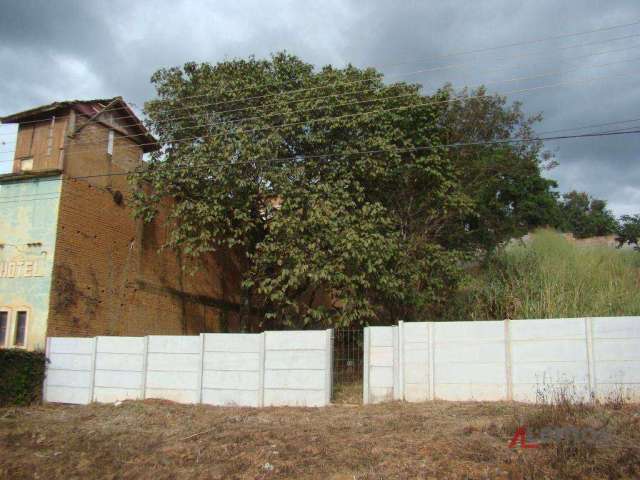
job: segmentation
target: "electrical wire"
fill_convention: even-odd
[[[223,165],[234,166],[246,164],[253,164],[320,159],[326,159],[340,157],[346,157],[362,155],[371,155],[383,153],[392,154],[420,152],[446,148],[458,148],[480,146],[520,144],[562,140],[592,138],[615,136],[640,133],[640,129],[623,131],[595,132],[572,135],[564,135],[528,138],[516,138],[499,140],[468,142],[462,142],[447,144],[400,148],[380,149],[352,152],[345,152],[270,158],[244,161],[222,162],[215,162],[217,166]],[[84,175],[68,177],[59,176],[37,179],[41,181],[60,181],[85,180],[96,178],[127,176],[136,176],[145,174],[147,172],[134,171],[132,172],[115,172],[100,174]],[[175,170],[208,168],[212,165],[172,165],[170,169]],[[38,198],[29,198],[23,201],[36,201]],[[21,196],[17,194],[14,198],[20,201]],[[49,192],[43,192],[42,196],[49,196]],[[0,194],[0,200],[12,197],[8,196],[3,198]],[[57,194],[52,197],[57,199]]]
[[[446,54],[435,58],[448,58],[454,56],[458,56],[509,47],[525,45],[531,43],[540,43],[544,41],[555,39],[581,35],[631,26],[640,24],[640,20],[632,23],[616,25],[608,27],[575,33],[549,37],[526,42],[520,42],[505,45],[467,51],[450,54]],[[615,41],[639,36],[640,34],[633,34],[624,36],[582,44],[560,47],[555,50],[576,48]],[[390,75],[384,78],[412,75],[433,71],[430,69]],[[462,66],[467,65],[472,62],[466,62],[457,64],[432,67],[436,70]],[[353,83],[362,82],[363,80],[348,82],[336,82],[336,84],[331,86],[341,86]],[[517,56],[512,58],[520,58],[532,55],[544,54],[544,52],[536,52]],[[296,90],[288,90],[279,94],[289,94],[307,90],[309,89],[300,89]],[[181,102],[188,98],[194,98],[204,96],[208,96],[208,94],[202,94],[198,95],[181,97]],[[255,99],[259,97],[247,97],[243,99],[235,99],[222,103],[236,102],[249,99]],[[33,121],[22,122],[22,124],[42,122],[44,120],[35,120]],[[110,109],[104,109],[102,113],[112,110],[120,110],[115,107]],[[329,86],[323,86],[321,87],[310,87],[310,89],[329,88]],[[114,120],[118,119],[131,118],[128,116],[114,118]],[[156,99],[155,101],[174,101],[168,100]],[[142,125],[141,121],[131,125]],[[214,104],[202,104],[201,106],[210,106]],[[403,63],[419,63],[415,61]],[[241,89],[237,91],[243,91],[247,89]],[[287,82],[280,82],[283,84],[289,83]],[[127,102],[131,105],[134,103]],[[67,116],[57,117],[64,118]],[[372,81],[370,79],[364,81]]]
[[[550,36],[537,39],[481,48],[464,51],[454,52],[433,57],[425,61],[431,61],[465,55],[481,53],[498,50],[504,48],[510,48],[518,46],[523,46],[540,43],[548,41],[595,33],[634,26],[640,24],[640,19],[633,22],[594,29],[579,32]],[[410,61],[380,66],[376,68],[382,68],[396,66],[411,63],[422,63],[426,60]],[[284,81],[277,83],[270,83],[258,85],[259,88],[267,86],[288,85],[290,81]],[[195,95],[182,97],[182,100],[189,98],[196,98],[208,95],[206,94]],[[228,91],[232,93],[249,90],[247,89],[237,89]],[[243,100],[254,99],[257,97],[248,97]],[[297,91],[305,91],[309,89],[301,89]],[[295,91],[288,90],[287,94]],[[310,87],[312,89],[319,87]]]
[[[322,105],[315,107],[290,111],[285,113],[290,114],[314,112],[320,109],[329,108],[334,108],[392,100],[416,96],[416,92],[412,92],[403,94],[377,98],[356,101],[333,105]],[[516,77],[504,80],[499,80],[486,82],[468,87],[470,89],[475,89],[483,86],[524,81],[575,72],[580,70],[585,67],[582,66],[571,69],[565,70],[558,70],[527,76]],[[219,121],[186,126],[175,128],[171,130],[173,132],[227,124],[236,125],[247,122],[282,115],[284,112],[274,112],[267,115],[262,115],[234,120]],[[631,62],[640,60],[640,56],[635,58],[622,60],[603,64],[589,65],[588,68],[601,68],[623,63]],[[117,142],[146,134],[141,134],[123,135],[117,137]],[[92,142],[80,142],[76,145],[90,145],[103,144],[105,141],[96,141]],[[458,97],[455,98],[452,102],[456,101]]]
[[[408,105],[382,109],[359,112],[335,116],[328,116],[281,124],[252,129],[239,129],[232,132],[224,132],[212,134],[208,134],[175,139],[168,142],[173,146],[187,142],[191,142],[208,138],[215,138],[231,134],[246,134],[279,129],[299,125],[304,125],[306,126],[320,122],[331,121],[368,115],[419,108],[423,108],[428,106],[459,101],[459,99],[452,99],[442,101],[426,102],[415,105]],[[524,94],[545,89],[574,84],[586,83],[613,77],[628,77],[632,75],[635,77],[636,73],[628,74],[609,75],[571,81],[559,82],[551,84],[503,92],[502,95]],[[156,145],[156,142],[120,146],[121,149],[136,148],[147,146]],[[492,98],[480,95],[465,97],[465,100]],[[12,153],[10,152],[0,152],[1,153]]]

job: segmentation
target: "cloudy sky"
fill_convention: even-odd
[[[507,0],[301,1],[179,1],[0,0],[0,116],[56,100],[119,96],[139,106],[155,94],[148,80],[156,69],[195,61],[217,62],[231,57],[262,56],[285,49],[314,64],[377,66],[391,79],[423,83],[426,94],[448,81],[457,86],[487,84],[490,89],[523,101],[528,113],[543,112],[545,120],[537,129],[544,132],[639,118],[636,122],[565,132],[569,134],[640,126],[640,23],[617,28],[611,27],[640,21],[639,0]],[[640,213],[640,134],[549,142],[546,147],[555,151],[560,165],[548,174],[559,181],[561,191],[580,189],[607,200],[616,214]],[[13,142],[12,127],[0,126],[0,141]],[[11,154],[0,152],[0,172],[8,171]],[[6,152],[14,147],[7,142],[0,150]],[[599,29],[590,34],[570,35]],[[423,72],[441,66],[447,69]],[[489,49],[516,43],[521,45]],[[480,52],[457,55],[474,50]]]

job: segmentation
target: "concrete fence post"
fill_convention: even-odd
[[[585,323],[585,335],[587,359],[587,364],[588,386],[591,399],[595,399],[597,395],[597,383],[595,369],[594,349],[593,330],[593,321],[591,317],[587,317],[584,319]]]
[[[96,364],[97,348],[98,338],[93,336],[93,351],[91,359],[91,378],[89,390],[89,403],[95,402],[95,384]]]
[[[205,334],[201,333],[199,336],[200,340],[200,353],[199,370],[200,368],[198,379],[199,377],[199,383],[198,388],[199,392],[198,401],[197,403],[201,404],[203,401],[203,383],[204,369],[205,347]]]
[[[369,371],[370,373],[370,327],[365,327],[363,334],[363,400],[363,404],[368,404],[370,400]]]
[[[393,384],[393,394],[392,398],[395,400],[401,400],[400,394],[401,392],[399,382],[399,349],[399,329],[397,325],[392,327],[392,344],[393,360],[392,364]]]
[[[428,400],[435,400],[435,330],[435,324],[432,322],[427,322],[427,328],[428,336],[427,351],[428,387]]]
[[[505,357],[505,371],[506,393],[506,398],[509,402],[513,400],[513,383],[512,360],[512,356],[511,352],[512,348],[511,339],[511,327],[510,320],[507,319],[503,322],[504,326],[504,335]]]
[[[332,395],[333,357],[333,329],[326,329],[326,334],[325,367],[326,368],[325,375],[325,400],[327,405],[330,404]]]
[[[144,336],[143,358],[142,373],[141,378],[142,376],[141,383],[141,399],[145,399],[146,397],[147,373],[148,369],[149,341],[149,336]]]
[[[45,358],[48,360],[50,356],[51,346],[51,337],[46,337],[45,344]],[[47,384],[48,382],[46,376],[46,372],[45,374],[45,378],[43,384],[43,389],[42,396],[43,402],[47,402]]]
[[[265,389],[265,377],[266,349],[266,332],[263,332],[259,334],[260,336],[258,358],[259,367],[258,386],[258,407],[264,407]]]
[[[399,363],[397,371],[398,373],[398,390],[397,399],[405,400],[405,337],[404,322],[399,320],[398,325],[398,331],[397,342],[396,344],[398,348],[398,363]]]

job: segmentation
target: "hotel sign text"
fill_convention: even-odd
[[[20,278],[41,277],[45,276],[41,269],[42,267],[38,261],[16,260],[14,261],[8,261],[0,262],[0,278]]]

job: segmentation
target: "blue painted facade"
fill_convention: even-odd
[[[6,177],[0,180],[0,310],[6,311],[9,321],[5,347],[14,347],[17,311],[27,311],[26,348],[44,350],[49,307],[61,188],[62,182],[59,175],[53,176],[23,177]]]

